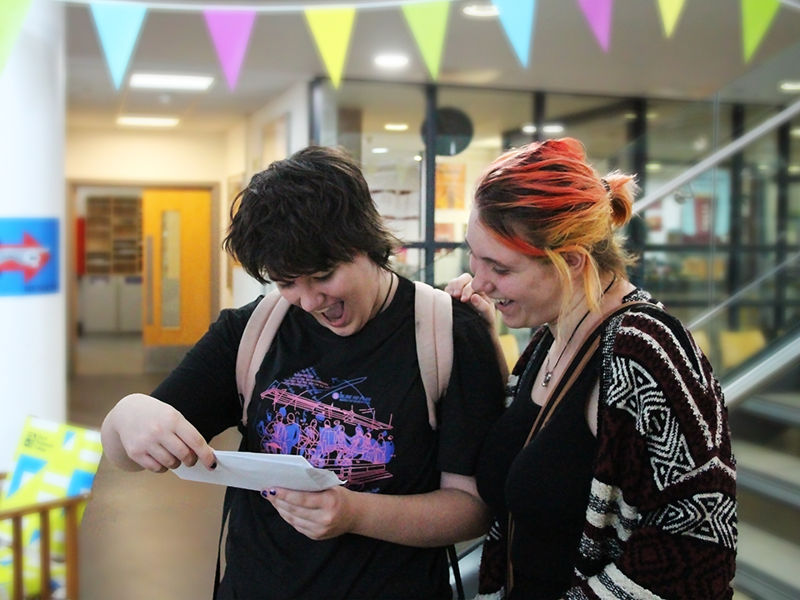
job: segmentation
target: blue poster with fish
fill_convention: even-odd
[[[54,293],[59,291],[59,220],[55,218],[0,218],[0,296],[9,296]]]

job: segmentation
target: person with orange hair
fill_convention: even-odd
[[[480,567],[479,598],[540,599],[624,598],[713,600],[732,597],[737,535],[735,468],[724,396],[709,363],[685,327],[647,292],[630,284],[625,273],[633,261],[618,230],[630,220],[636,185],[632,176],[617,172],[601,177],[588,162],[581,142],[567,138],[530,144],[500,156],[479,179],[466,235],[472,272],[451,281],[446,290],[472,306],[494,325],[496,310],[510,328],[536,328],[509,379],[506,411],[487,436],[476,473],[479,494],[494,511],[497,519],[485,541]]]

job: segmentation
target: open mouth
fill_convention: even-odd
[[[504,308],[511,304],[513,301],[508,299],[502,298],[494,298],[492,299],[495,305],[499,308]]]
[[[342,319],[344,315],[344,302],[339,301],[319,313],[327,322],[333,326],[336,326]]]

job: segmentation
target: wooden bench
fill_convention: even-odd
[[[21,508],[3,510],[0,506],[0,521],[12,520],[13,591],[12,600],[24,600],[23,577],[23,546],[22,539],[23,517],[39,514],[40,521],[40,592],[37,596],[42,600],[51,600],[50,578],[52,560],[50,542],[51,538],[50,511],[65,510],[65,537],[66,599],[71,600],[78,600],[79,594],[78,543],[78,512],[80,505],[90,500],[91,492],[61,499],[34,504]],[[0,482],[6,477],[6,473],[0,473]]]

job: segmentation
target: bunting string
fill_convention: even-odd
[[[121,87],[147,15],[150,10],[202,12],[224,76],[231,91],[235,89],[244,62],[255,18],[260,13],[303,13],[324,67],[334,86],[338,87],[345,69],[350,41],[358,10],[400,9],[411,31],[431,79],[438,79],[446,42],[451,0],[367,0],[335,3],[318,0],[279,4],[224,4],[220,1],[184,3],[157,0],[116,2],[89,0],[57,0],[66,3],[88,5],[96,28],[99,43],[105,56],[112,82],[117,90]],[[533,40],[535,32],[537,0],[493,0],[499,14],[498,20],[521,67],[528,68],[533,50]],[[800,10],[800,0],[739,0],[741,11],[742,59],[745,64],[752,60],[781,8]],[[31,0],[0,0],[0,75],[14,46]],[[591,33],[605,53],[610,52],[614,0],[574,0],[586,19]],[[680,25],[680,20],[688,0],[651,0],[660,15],[665,38],[671,38]]]

